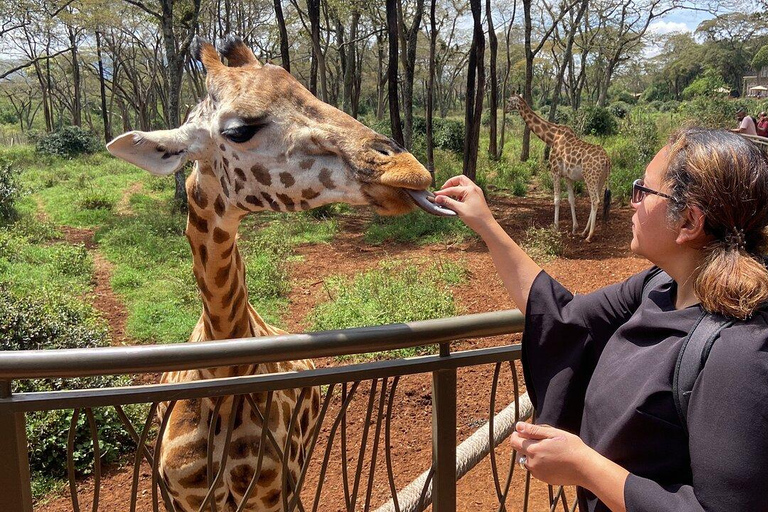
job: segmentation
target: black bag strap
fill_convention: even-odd
[[[690,398],[696,379],[703,369],[714,344],[723,329],[732,325],[734,321],[723,316],[703,311],[693,328],[684,339],[677,360],[673,380],[673,396],[675,407],[683,427],[687,433],[687,414]]]
[[[683,341],[676,363],[673,378],[673,398],[675,407],[683,428],[687,431],[687,412],[691,394],[697,377],[703,369],[712,347],[723,329],[733,324],[732,320],[720,315],[713,314],[703,311],[690,331]],[[646,301],[651,291],[667,281],[671,281],[671,277],[659,268],[655,268],[649,275],[643,287],[642,299]]]

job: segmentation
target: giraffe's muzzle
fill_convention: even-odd
[[[455,211],[437,204],[434,201],[434,194],[427,190],[420,190],[404,189],[408,194],[417,206],[426,212],[433,215],[449,217],[458,215]]]

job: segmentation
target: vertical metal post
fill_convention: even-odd
[[[0,490],[2,490],[2,510],[12,512],[32,512],[31,486],[24,413],[14,413],[0,407],[0,452],[3,460],[0,466]],[[7,381],[0,381],[0,398],[9,398],[11,394],[11,383]]]
[[[433,493],[433,512],[456,512],[456,369],[442,369],[433,372],[432,396],[433,400],[432,423],[432,437],[433,443],[432,454],[434,474],[432,485]],[[449,343],[440,344],[440,357],[446,357],[450,355]]]

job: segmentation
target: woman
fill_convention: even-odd
[[[758,118],[756,125],[756,132],[758,136],[768,137],[768,117],[764,111],[759,113]]]
[[[677,133],[647,167],[644,179],[634,183],[631,251],[650,260],[673,278],[643,297],[643,286],[651,270],[587,295],[574,296],[551,278],[510,239],[492,216],[480,189],[464,176],[451,178],[437,194],[437,202],[455,210],[466,224],[483,238],[511,297],[527,316],[523,342],[523,362],[527,388],[536,409],[538,425],[519,423],[511,441],[532,475],[550,484],[577,485],[581,511],[751,511],[768,510],[763,492],[768,478],[768,312],[760,309],[768,300],[768,273],[762,261],[768,223],[768,163],[758,148],[746,139],[725,131],[690,129]],[[672,395],[672,377],[681,342],[703,310],[737,319],[734,325],[723,330],[695,384],[687,411],[687,431],[676,413]]]

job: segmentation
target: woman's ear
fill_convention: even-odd
[[[680,245],[691,245],[698,247],[706,245],[710,237],[705,231],[705,224],[706,218],[704,213],[699,207],[694,205],[685,208],[681,216],[678,235],[675,242]]]

